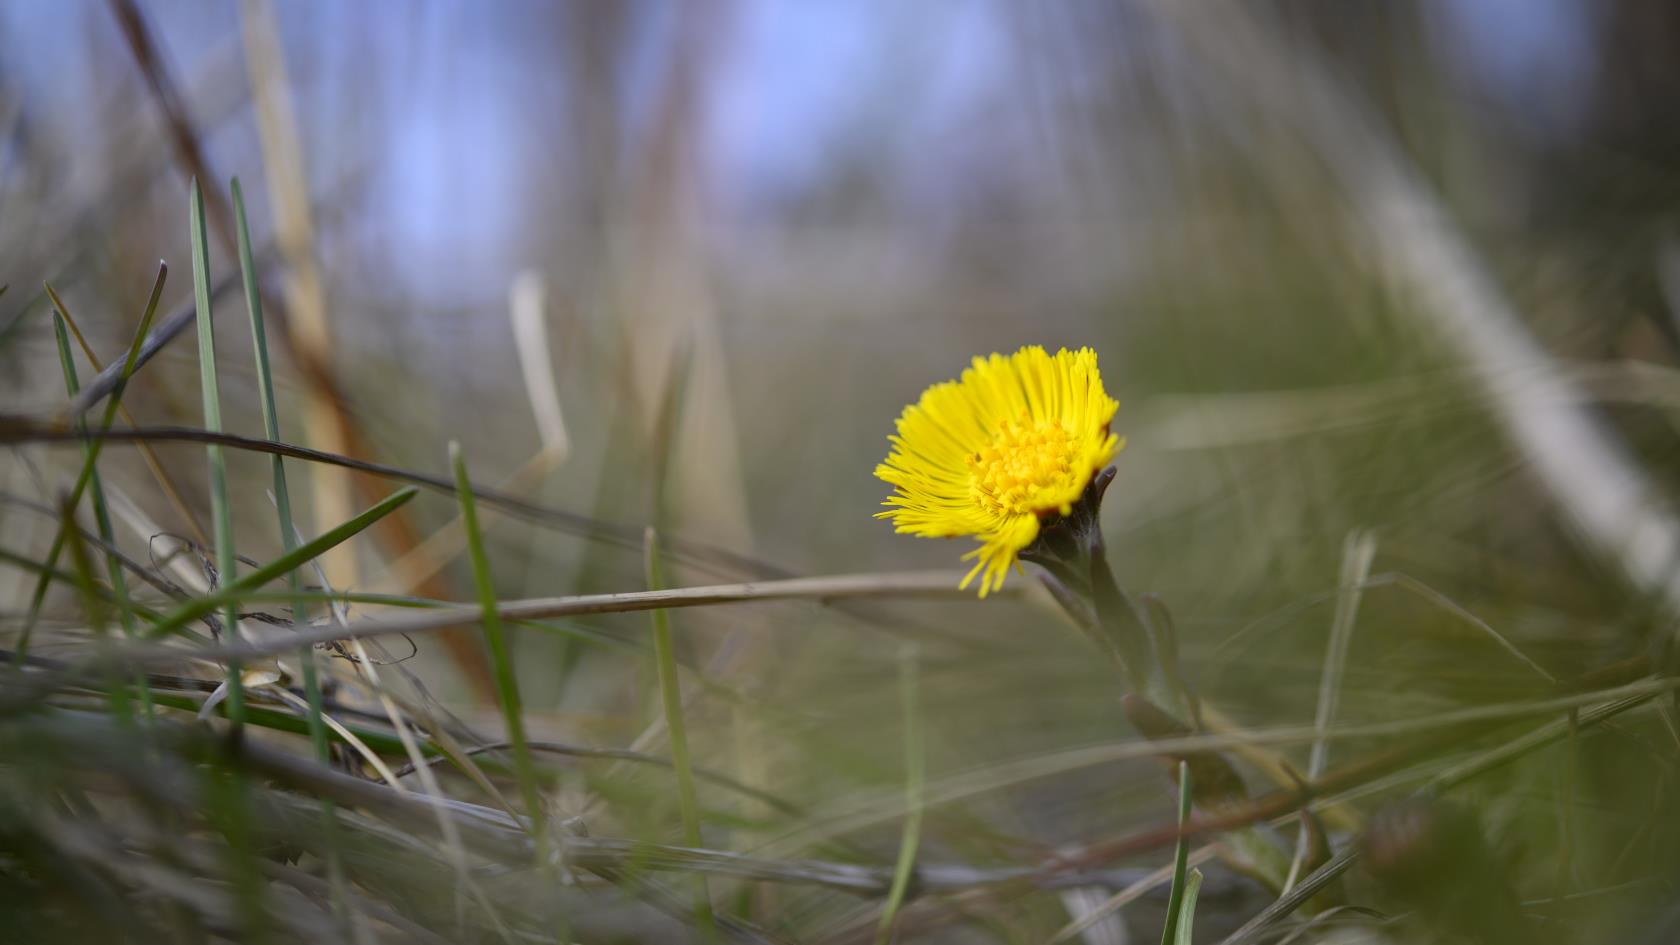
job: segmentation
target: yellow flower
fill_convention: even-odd
[[[877,517],[893,520],[898,532],[927,537],[973,536],[982,544],[962,560],[979,559],[960,584],[966,587],[981,574],[980,597],[1000,587],[1010,567],[1039,534],[1041,521],[1070,512],[1090,482],[1124,444],[1108,427],[1119,405],[1103,391],[1095,353],[1088,348],[1049,355],[1041,346],[1027,346],[1008,356],[976,357],[958,380],[935,384],[899,416],[890,454],[874,474],[896,488]]]

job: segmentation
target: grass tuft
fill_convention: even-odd
[[[152,322],[167,274],[167,267],[161,265],[144,313],[132,341],[117,384],[112,390],[98,428],[101,434],[110,430],[128,380],[134,372],[141,347]],[[39,618],[49,581],[67,537],[61,527],[49,550],[33,590],[16,648],[19,666],[28,654],[32,633]],[[103,443],[103,439],[94,439],[91,449],[84,452],[84,461],[68,497],[68,506],[78,508],[82,496],[94,474]],[[47,290],[60,316],[64,316],[64,307],[48,285]]]

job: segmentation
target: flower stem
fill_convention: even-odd
[[[1100,520],[1101,500],[1116,471],[1111,466],[1097,475],[1068,513],[1045,525],[1032,545],[1020,552],[1020,557],[1045,569],[1044,583],[1072,619],[1086,631],[1118,665],[1132,691],[1144,695],[1162,673],[1148,621],[1118,584],[1107,562]]]
[[[1149,694],[1160,673],[1158,656],[1146,622],[1139,614],[1130,596],[1119,586],[1106,560],[1106,554],[1099,531],[1090,554],[1091,602],[1098,621],[1097,632],[1102,641],[1119,662],[1130,686],[1138,694]]]

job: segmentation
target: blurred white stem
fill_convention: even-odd
[[[545,286],[542,276],[534,271],[524,271],[516,277],[510,289],[510,314],[520,366],[545,453],[552,455],[554,466],[563,463],[569,454],[570,444],[550,355],[550,347],[545,318]]]

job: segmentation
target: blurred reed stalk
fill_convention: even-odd
[[[302,152],[297,140],[295,116],[277,22],[268,0],[242,0],[239,7],[241,30],[257,121],[257,129],[279,251],[285,266],[286,325],[290,349],[308,375],[328,370],[331,360],[332,335],[327,316],[326,294],[315,251],[316,234]],[[351,439],[327,387],[307,383],[303,388],[306,442],[332,452],[351,453]],[[349,472],[316,464],[310,466],[316,532],[323,530],[353,514]],[[335,549],[321,564],[339,587],[359,585],[357,560],[348,546]]]

